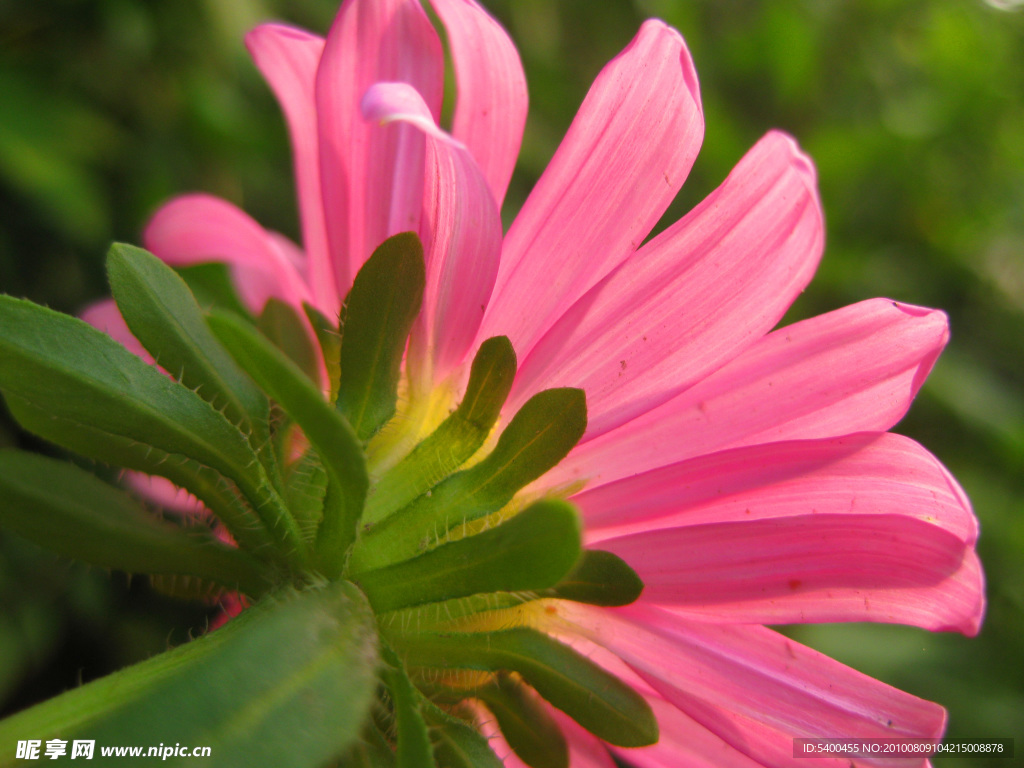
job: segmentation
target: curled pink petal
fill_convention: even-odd
[[[526,119],[528,102],[525,75],[515,46],[502,27],[474,0],[430,0],[445,27],[455,70],[457,93],[452,130],[453,136],[467,146],[483,172],[495,200],[500,207],[515,165]]]
[[[864,431],[885,431],[902,418],[949,337],[945,313],[875,298],[776,330],[760,340],[737,358],[681,394],[619,428],[580,445],[543,480],[543,487],[583,482],[594,486],[633,474],[729,447],[786,440],[826,437]]]
[[[792,765],[793,737],[824,738],[939,738],[945,728],[945,711],[939,706],[894,689],[764,627],[747,625],[720,625],[691,621],[653,606],[639,604],[612,610],[565,603],[558,610],[568,627],[618,655],[669,702],[741,752],[765,765]],[[924,761],[899,760],[889,765],[922,765]],[[866,765],[887,765],[884,760],[866,760]]]
[[[437,126],[436,122],[419,92],[409,84],[400,82],[379,82],[369,87],[361,102],[361,109],[365,119],[383,125],[394,122],[403,122],[414,126],[429,137],[460,148],[465,148]]]
[[[435,381],[443,379],[466,355],[474,339],[492,290],[501,252],[501,223],[497,208],[484,177],[469,151],[437,127],[421,97],[411,86],[401,83],[379,83],[367,92],[362,106],[367,117],[382,122],[404,122],[424,132],[427,137],[427,149],[423,216],[419,230],[425,251],[427,277],[422,310],[410,341],[409,364],[422,370],[410,372],[417,379],[425,366]]]
[[[692,212],[656,238],[585,295],[555,323],[522,363],[510,401],[512,411],[538,390],[561,386],[582,386],[587,393],[588,435],[592,438],[658,406],[706,376],[772,329],[812,277],[823,249],[823,223],[813,167],[788,136],[771,132],[747,153],[722,185]]]
[[[678,526],[763,520],[800,514],[901,514],[944,528],[968,546],[976,542],[979,526],[964,492],[936,458],[913,440],[892,433],[862,433],[829,439],[783,442],[737,448],[691,459],[588,490],[571,498],[584,515],[589,542],[640,531]]]
[[[480,338],[503,334],[509,337],[522,360],[551,324],[588,290],[637,249],[676,194],[693,163],[703,135],[703,121],[695,72],[681,36],[660,22],[648,20],[628,47],[599,74],[558,150],[507,234],[493,301],[489,307]]]
[[[143,234],[145,247],[172,266],[214,261],[223,261],[235,268],[238,286],[251,310],[259,312],[268,298],[273,296],[295,306],[311,299],[310,291],[289,258],[269,234],[245,213],[224,200],[205,194],[191,194],[174,199],[159,209],[150,221]]]
[[[443,90],[443,52],[436,32],[417,0],[345,0],[329,33],[316,78],[316,99],[324,212],[331,255],[338,283],[339,295],[345,295],[358,269],[380,243],[394,233],[418,229],[423,189],[424,135],[409,126],[397,125],[386,131],[364,123],[359,106],[367,88],[380,81],[409,83],[421,94],[435,120],[439,117]]]
[[[324,46],[323,38],[298,29],[278,24],[264,24],[251,31],[246,38],[246,44],[255,62],[278,99],[288,124],[293,152],[303,240],[309,263],[307,280],[316,306],[327,313],[335,311],[340,302],[327,242],[321,191],[318,130],[315,99],[315,83],[317,70]]]
[[[599,547],[615,553],[634,568],[646,585],[641,600],[672,607],[700,620],[768,624],[862,621],[910,624],[937,631],[955,630],[971,636],[977,633],[984,610],[983,580],[976,556],[959,538],[939,527],[900,514],[812,513],[748,521],[702,524],[650,530],[601,541]]]

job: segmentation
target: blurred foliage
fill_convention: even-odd
[[[484,0],[515,37],[527,68],[532,114],[504,216],[509,220],[548,160],[594,76],[631,38],[643,18],[658,15],[682,31],[698,66],[707,126],[704,148],[680,197],[664,218],[672,222],[714,187],[764,131],[777,126],[795,135],[816,161],[829,230],[826,256],[814,282],[789,315],[794,320],[877,295],[943,308],[950,314],[953,340],[909,416],[897,429],[922,441],[948,465],[972,497],[984,531],[979,546],[989,581],[989,615],[977,640],[892,626],[793,627],[790,634],[874,676],[949,707],[951,737],[1024,737],[1024,513],[1024,111],[1024,16],[1019,3],[975,0],[604,0]],[[274,102],[245,53],[241,35],[256,22],[273,17],[325,32],[337,7],[327,0],[0,0],[0,290],[72,312],[106,292],[102,258],[111,239],[136,242],[146,218],[163,199],[187,190],[207,190],[238,203],[266,226],[298,236],[287,135]],[[8,537],[0,541],[0,705],[8,710],[151,653],[205,620],[205,615],[160,599],[142,585],[69,566]],[[0,443],[40,447],[0,415]]]

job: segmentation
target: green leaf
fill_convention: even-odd
[[[387,646],[383,644],[382,651],[383,664],[381,675],[388,687],[393,702],[397,732],[396,768],[427,768],[434,765],[429,735],[420,708],[421,696],[409,679],[399,659]]]
[[[395,755],[392,749],[374,723],[369,723],[364,728],[360,738],[339,761],[338,768],[395,768]]]
[[[562,501],[546,500],[536,503],[501,525],[478,534],[442,545],[413,559],[351,577],[360,584],[377,613],[481,593],[538,590],[553,586],[572,569],[580,554],[581,523],[574,507]]]
[[[502,768],[503,764],[491,748],[487,739],[469,724],[452,716],[424,699],[422,706],[426,718],[432,727],[433,755],[439,768]]]
[[[46,431],[48,438],[60,436],[60,423],[84,428],[149,447],[167,454],[187,457],[214,469],[234,481],[255,508],[272,536],[276,537],[283,551],[302,560],[304,546],[281,500],[244,434],[193,391],[168,379],[111,338],[79,320],[10,296],[0,296],[0,387],[10,399],[35,407],[58,421],[58,427]],[[81,433],[71,439],[80,441]]]
[[[269,406],[267,400],[212,335],[193,295],[181,277],[162,261],[146,251],[129,245],[113,244],[107,258],[107,270],[112,292],[122,315],[132,333],[164,368],[207,401],[223,411],[231,422],[241,425],[244,432],[256,428],[259,432],[253,435],[253,443],[259,445],[268,439]]]
[[[336,406],[352,426],[359,438],[365,442],[394,414],[402,359],[409,333],[420,308],[425,284],[425,270],[422,246],[415,233],[408,232],[393,236],[379,246],[359,271],[347,298],[343,312],[342,340],[340,358],[342,376]]]
[[[596,736],[616,746],[629,747],[648,746],[658,740],[657,722],[647,702],[633,689],[572,649],[535,630],[521,627],[508,630],[485,633],[421,633],[400,637],[402,653],[407,665],[451,669],[470,669],[492,672],[504,670],[517,672],[550,703],[563,711]]]
[[[579,440],[586,428],[585,396],[582,390],[565,388],[546,390],[535,395],[521,408],[502,433],[494,450],[477,464],[448,478],[404,508],[362,534],[352,553],[352,572],[364,571],[410,558],[422,552],[453,528],[501,509],[518,490],[542,475],[558,463]]]
[[[644,589],[644,583],[632,568],[624,561],[613,553],[601,550],[585,550],[573,570],[558,584],[552,589],[545,592],[543,596],[559,598],[600,606],[619,606],[628,605],[638,599]]]
[[[181,455],[166,453],[132,440],[54,417],[8,392],[7,402],[13,416],[27,430],[77,453],[115,466],[128,468],[163,477],[193,494],[223,522],[241,547],[254,554],[278,560],[280,555],[261,520],[241,499],[236,486],[217,472]]]
[[[6,527],[53,551],[94,565],[136,573],[163,574],[191,574],[257,597],[271,585],[259,564],[243,551],[224,545],[202,530],[190,532],[159,520],[145,510],[131,497],[72,464],[21,451],[0,451],[0,495],[5,500],[0,509],[0,521]]]
[[[253,319],[248,309],[241,301],[236,291],[229,266],[222,262],[207,262],[178,267],[175,270],[187,284],[200,307],[206,312],[216,308],[232,312],[248,319]]]
[[[375,698],[377,655],[373,615],[361,594],[350,583],[336,582],[321,589],[286,593],[265,600],[211,634],[142,663],[63,694],[0,723],[0,750],[12,756],[17,739],[88,738],[100,745],[132,744],[209,746],[215,765],[244,768],[305,768],[324,764],[357,739]],[[192,765],[195,758],[170,758],[161,765]]]
[[[319,386],[320,378],[319,355],[310,337],[304,320],[292,306],[272,296],[266,303],[257,321],[257,327],[276,347],[286,355],[308,379]]]
[[[280,351],[248,324],[230,315],[214,313],[209,319],[210,327],[239,363],[270,397],[274,399],[302,429],[323,462],[329,477],[327,498],[315,548],[319,567],[328,578],[338,576],[344,567],[346,554],[354,538],[356,525],[361,513],[368,485],[364,454],[351,428],[342,416],[330,406],[309,379]]]
[[[308,303],[304,303],[303,308],[319,342],[330,386],[330,401],[334,402],[337,396],[340,378],[341,335],[338,321],[332,322],[317,309]]]
[[[465,395],[458,407],[433,433],[414,448],[409,455],[383,475],[368,500],[363,523],[376,523],[409,503],[455,471],[481,447],[495,424],[511,388],[516,372],[516,357],[508,337],[492,337],[483,343],[474,358]]]
[[[496,719],[505,739],[522,761],[533,768],[569,768],[569,756],[567,744],[562,731],[535,694],[517,676],[506,673],[498,673],[493,684],[474,691],[474,695],[482,700]]]

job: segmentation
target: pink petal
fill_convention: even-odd
[[[629,46],[599,74],[566,136],[508,233],[494,296],[479,338],[507,334],[522,360],[547,328],[590,288],[636,250],[676,194],[691,167],[704,132],[696,77],[689,54],[679,34],[658,21],[647,21]]]
[[[617,768],[602,741],[587,731],[570,718],[557,710],[551,708],[551,713],[557,721],[566,739],[569,749],[569,760],[570,768]]]
[[[826,437],[864,431],[886,431],[903,416],[949,337],[946,316],[942,313],[876,298],[779,329],[763,338],[736,359],[680,395],[615,430],[580,445],[542,481],[544,487],[583,482],[593,486],[689,458],[730,447],[787,440]]]
[[[519,758],[505,739],[497,725],[492,721],[478,724],[483,734],[489,741],[489,746],[499,759],[505,768],[531,768]],[[488,711],[487,716],[491,716]]]
[[[741,447],[691,459],[588,490],[571,498],[584,514],[589,542],[655,528],[769,519],[799,514],[900,514],[942,527],[967,545],[973,545],[978,536],[978,524],[965,493],[936,458],[911,439],[891,433],[862,433],[838,438],[787,442]]]
[[[657,695],[645,695],[658,720],[660,731],[659,742],[652,746],[634,749],[615,749],[614,751],[636,768],[742,768],[762,768],[762,764],[752,759]]]
[[[501,223],[497,208],[484,177],[469,151],[438,128],[419,94],[409,85],[401,83],[379,83],[369,90],[362,104],[367,118],[381,122],[404,121],[427,135],[425,208],[420,231],[425,250],[427,277],[423,308],[410,341],[410,365],[421,370],[413,373],[413,378],[427,370],[435,381],[442,379],[463,359],[474,339],[493,286],[501,251]]]
[[[816,765],[813,760],[793,760],[793,737],[822,738],[938,738],[944,730],[945,713],[941,707],[887,686],[762,626],[695,623],[652,606],[637,604],[613,611],[564,602],[558,610],[568,625],[619,656],[672,704],[746,755],[766,766]],[[847,761],[825,761],[817,765],[849,766]],[[923,765],[902,758],[891,765]],[[864,764],[885,765],[885,760],[864,760]]]
[[[278,99],[287,120],[294,155],[296,182],[304,243],[309,262],[308,283],[317,306],[324,312],[334,313],[340,305],[333,268],[329,258],[320,180],[318,128],[315,99],[315,83],[317,70],[324,46],[323,38],[281,24],[264,24],[251,31],[246,38],[246,44],[255,62]]]
[[[301,279],[307,286],[310,282],[309,269],[310,262],[305,253],[289,238],[276,231],[266,231],[267,236],[284,257],[287,263],[291,265],[298,273]],[[330,311],[335,314],[337,307],[330,307]]]
[[[201,502],[187,491],[175,485],[164,478],[133,471],[124,471],[123,476],[123,482],[130,488],[145,499],[154,503],[166,510],[186,516],[198,516],[209,517],[209,513]]]
[[[813,276],[823,249],[823,224],[813,167],[791,139],[780,133],[770,133],[746,154],[723,184],[692,212],[654,240],[587,293],[554,324],[521,365],[510,401],[510,411],[541,389],[563,386],[582,387],[587,393],[588,435],[592,438],[660,405],[712,372],[773,328]]]
[[[400,124],[384,131],[363,121],[359,105],[368,87],[379,81],[408,82],[420,92],[436,122],[439,116],[443,90],[443,51],[435,30],[417,0],[346,0],[331,28],[317,74],[316,90],[324,213],[340,296],[346,293],[356,272],[377,245],[389,236],[402,231],[418,230],[423,188],[424,140],[421,132]]]
[[[191,194],[174,199],[158,210],[145,229],[143,237],[146,248],[172,266],[214,261],[224,261],[235,269],[237,285],[245,301],[253,311],[258,312],[269,297],[274,296],[295,306],[312,299],[299,273],[273,237],[245,213],[224,200],[205,194]]]
[[[791,516],[656,529],[601,541],[599,547],[617,554],[633,567],[645,584],[641,601],[676,607],[680,613],[707,621],[771,624],[859,621],[911,624],[935,631],[956,630],[972,636],[977,633],[984,609],[983,580],[976,554],[957,537],[935,525],[896,513],[796,513]]]
[[[445,27],[454,65],[458,94],[455,106],[452,135],[467,146],[482,170],[499,208],[504,196],[517,159],[527,114],[528,101],[525,76],[516,48],[505,31],[475,0],[430,0]]]
[[[129,351],[150,364],[155,364],[154,359],[130,331],[113,299],[108,298],[96,302],[86,307],[79,315],[81,319],[98,330],[102,331],[121,344]]]

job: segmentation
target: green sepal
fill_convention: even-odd
[[[586,426],[586,405],[583,390],[561,388],[542,391],[528,400],[505,428],[492,452],[477,464],[448,478],[398,512],[366,531],[357,543],[352,556],[352,571],[364,571],[413,557],[428,548],[436,537],[442,540],[450,529],[500,510],[518,490],[542,475],[564,458],[584,433]]]
[[[253,435],[253,444],[261,444],[268,436],[269,406],[267,400],[212,335],[205,321],[202,311],[184,280],[161,260],[144,250],[128,245],[115,243],[110,249],[107,259],[107,272],[112,292],[121,314],[132,333],[164,368],[207,401],[223,411],[230,421],[242,426],[244,431],[256,427],[259,433]]]
[[[500,525],[475,535],[441,545],[417,557],[377,570],[349,576],[360,584],[377,613],[481,593],[541,590],[557,584],[573,567],[580,555],[581,524],[576,510],[566,502],[543,499]]]
[[[644,583],[634,570],[624,561],[613,553],[601,550],[585,550],[576,565],[566,577],[553,588],[543,593],[543,597],[555,597],[593,605],[612,607],[628,605],[639,598],[644,588]]]
[[[355,741],[367,719],[377,691],[377,650],[373,614],[359,591],[347,582],[336,582],[323,588],[279,594],[246,611],[216,631],[176,649],[66,693],[0,722],[0,751],[12,756],[18,739],[91,739],[99,745],[121,744],[209,746],[215,765],[235,768],[303,768],[325,764]],[[195,757],[168,758],[162,765],[194,765]]]
[[[368,485],[364,454],[350,426],[342,416],[330,406],[312,383],[293,362],[250,325],[231,315],[215,313],[208,318],[211,328],[237,361],[272,399],[276,401],[301,428],[323,462],[329,481],[324,511],[315,546],[317,564],[324,574],[332,578],[341,574],[346,554],[355,536],[355,527],[361,513]]]
[[[285,497],[289,507],[305,539],[311,543],[315,542],[320,523],[322,522],[328,484],[328,475],[315,449],[310,448],[285,469]]]
[[[336,400],[340,377],[340,367],[341,335],[339,329],[339,321],[332,322],[316,308],[307,303],[303,303],[303,309],[317,337],[329,382],[331,403]]]
[[[427,604],[397,611],[389,615],[388,620],[406,626],[415,626],[426,631],[445,631],[459,626],[461,619],[470,616],[478,616],[516,608],[540,598],[538,593],[521,593],[495,592],[497,593],[480,593],[464,598],[458,598],[438,603]]]
[[[141,446],[150,446],[163,454],[184,456],[214,469],[234,481],[255,508],[272,536],[276,537],[284,553],[301,558],[301,540],[288,534],[287,511],[246,436],[192,390],[172,381],[134,355],[117,342],[82,321],[25,301],[0,295],[0,387],[13,402],[12,413],[22,404],[44,411],[54,422],[45,431],[45,437],[63,445],[62,425],[96,431]],[[80,432],[69,438],[80,445]]]
[[[469,669],[492,672],[505,670],[517,672],[546,700],[596,736],[616,746],[637,747],[656,743],[658,736],[657,721],[643,697],[627,685],[569,647],[534,629],[521,627],[507,630],[485,633],[420,633],[400,637],[402,653],[407,665],[426,668]]]
[[[189,575],[165,574],[149,575],[150,586],[157,592],[166,596],[181,600],[192,602],[203,602],[210,604],[217,602],[228,590],[212,581],[208,581]]]
[[[191,531],[159,520],[140,506],[133,498],[70,463],[15,450],[0,451],[0,521],[6,527],[57,553],[94,565],[134,573],[192,575],[257,597],[271,586],[268,576],[259,563],[246,553],[220,543],[209,532],[198,529]]]
[[[522,761],[533,768],[569,768],[569,755],[566,740],[560,728],[540,701],[538,696],[515,675],[507,673],[499,673],[492,684],[474,690],[473,694],[484,702],[497,721],[505,740]]]
[[[410,454],[384,474],[369,498],[363,518],[364,523],[376,523],[398,510],[454,472],[482,446],[497,420],[513,383],[517,366],[515,353],[507,336],[489,338],[481,345],[473,361],[466,391],[458,407],[434,432],[415,447]]]
[[[236,486],[216,471],[183,456],[168,454],[132,440],[57,418],[8,392],[7,402],[13,416],[27,430],[77,453],[117,467],[132,469],[163,477],[194,495],[221,520],[241,547],[262,557],[280,559],[274,543],[258,516],[240,497]]]
[[[239,297],[228,265],[222,262],[204,262],[176,267],[175,270],[186,283],[204,312],[219,309],[232,312],[251,320],[255,319]]]
[[[460,719],[451,715],[424,699],[422,706],[424,715],[431,728],[431,736],[433,744],[433,755],[438,768],[502,768],[503,764],[491,748],[487,739],[471,725]]]
[[[357,274],[345,303],[342,319],[342,338],[340,355],[341,377],[336,406],[352,426],[360,440],[367,441],[395,413],[402,358],[411,328],[421,306],[425,282],[425,269],[422,245],[415,233],[405,232],[387,239],[376,249]]]
[[[320,380],[319,355],[310,337],[304,320],[292,306],[272,296],[266,303],[257,321],[257,326],[262,334],[276,347],[285,354],[310,381],[318,384]]]
[[[413,685],[398,658],[385,643],[381,645],[382,663],[381,676],[388,688],[393,703],[397,735],[396,768],[428,768],[435,765],[433,760],[430,738],[420,707],[422,697]]]

